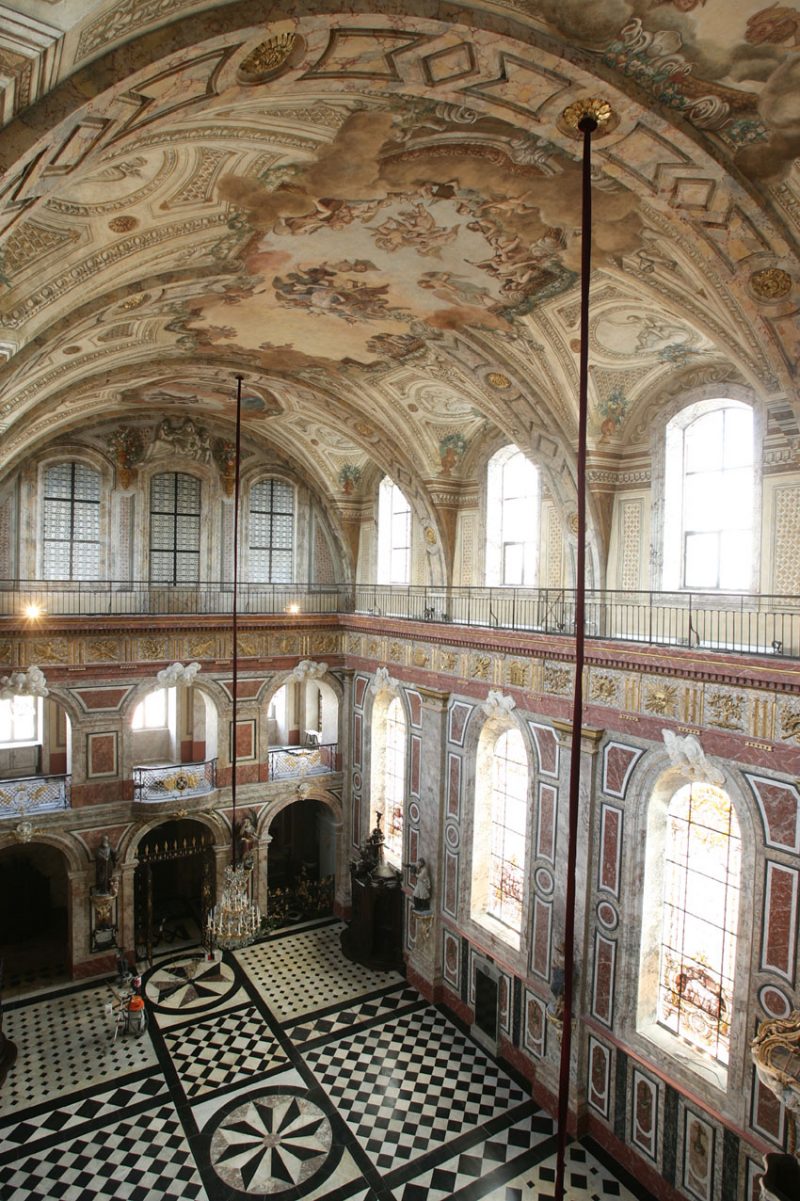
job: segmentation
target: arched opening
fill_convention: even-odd
[[[299,777],[337,770],[338,757],[339,700],[333,687],[322,678],[307,676],[298,680],[290,677],[268,700],[267,729],[269,777],[273,779]]]
[[[332,915],[333,911],[336,862],[336,820],[330,807],[315,798],[300,799],[282,809],[273,819],[270,826],[271,841],[267,851],[268,917],[280,924]]]
[[[66,710],[51,696],[17,695],[0,701],[0,781],[14,781],[14,788],[0,788],[0,815],[9,815],[15,812],[27,812],[67,808],[71,767],[71,723]]]
[[[211,791],[216,783],[217,737],[218,723],[215,705],[201,689],[188,686],[153,688],[134,708],[131,720],[131,753],[136,800],[163,800],[165,795],[193,795]],[[194,770],[176,773],[175,768],[190,765]]]
[[[0,851],[0,959],[4,964],[4,996],[69,978],[71,957],[70,952],[68,864],[65,855],[57,848],[44,844],[33,843],[9,847]]]
[[[405,798],[406,792],[408,727],[405,711],[400,698],[389,692],[381,692],[376,699],[372,714],[371,781],[372,807],[381,814],[383,822],[385,860],[395,866],[403,863]]]
[[[204,824],[189,819],[165,821],[146,833],[137,847],[138,863],[135,874],[135,935],[137,956],[150,960],[157,954],[200,943],[208,914],[215,901],[215,860],[212,835]]]

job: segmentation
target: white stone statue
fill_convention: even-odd
[[[509,717],[511,712],[516,706],[514,699],[508,695],[504,695],[498,690],[490,690],[487,697],[486,701],[482,703],[481,708],[487,718],[494,719],[504,719]]]
[[[298,663],[291,673],[289,678],[299,682],[312,679],[319,679],[327,672],[328,668],[327,663],[304,660]]]
[[[8,699],[12,697],[25,695],[45,697],[49,694],[44,674],[38,666],[31,666],[24,672],[16,672],[0,679],[0,699]]]
[[[178,662],[158,672],[156,678],[157,682],[164,687],[168,687],[179,684],[188,686],[192,683],[195,677],[200,670],[199,662],[193,662],[185,666]]]
[[[373,680],[369,686],[369,690],[373,695],[377,696],[384,692],[388,692],[397,695],[399,691],[399,685],[397,680],[389,675],[388,668],[381,667],[376,670]]]
[[[426,911],[431,908],[432,884],[430,872],[425,859],[421,856],[415,867],[416,879],[412,894],[413,900],[413,906],[416,911]]]
[[[663,738],[671,763],[682,771],[692,780],[702,781],[719,787],[724,784],[724,773],[709,762],[697,738],[693,735],[682,737],[667,729],[662,729]]]

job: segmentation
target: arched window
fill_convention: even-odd
[[[99,471],[77,461],[51,465],[44,471],[42,544],[43,548],[42,570],[44,578],[50,580],[97,580],[100,573],[100,495],[101,483]]]
[[[0,701],[0,746],[11,746],[17,744],[29,744],[38,742],[41,737],[41,726],[42,702],[40,698],[27,695],[17,695]]]
[[[157,689],[147,694],[143,700],[134,709],[132,717],[132,730],[147,730],[168,728],[174,724],[174,717],[176,697],[176,691],[175,687]]]
[[[753,415],[750,406],[728,398],[691,404],[668,423],[666,434],[664,588],[704,589],[742,591],[752,587],[754,486]]]
[[[177,584],[195,583],[199,581],[200,541],[200,481],[191,475],[180,473],[164,473],[153,476],[151,483],[150,524],[150,579],[152,583]]]
[[[728,795],[714,785],[695,783],[684,785],[674,795],[668,808],[657,1020],[668,1030],[727,1065],[728,1059],[739,902],[741,831]]]
[[[526,824],[528,805],[529,775],[528,760],[521,732],[516,727],[497,734],[488,729],[484,733],[479,748],[477,768],[471,904],[472,917],[480,922],[488,919],[496,933],[518,946],[522,923],[525,868]]]
[[[538,559],[540,487],[538,470],[516,446],[503,447],[489,461],[487,472],[486,538],[486,584],[493,586],[535,586],[537,581]]]
[[[398,866],[403,860],[404,809],[406,786],[407,723],[402,703],[398,697],[389,698],[386,693],[378,696],[373,710],[372,733],[372,794],[377,806],[383,813],[384,850],[387,860]]]
[[[381,584],[408,584],[410,580],[411,558],[411,513],[409,503],[401,490],[386,476],[380,484],[378,514],[378,561],[377,582]]]
[[[291,583],[293,578],[294,489],[289,483],[276,479],[267,479],[253,485],[250,494],[249,542],[249,577],[251,582],[262,583]]]

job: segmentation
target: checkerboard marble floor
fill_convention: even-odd
[[[5,1030],[19,1047],[19,1058],[0,1094],[0,1196],[6,1201],[149,1201],[176,1196],[185,1201],[241,1201],[247,1197],[294,1201],[545,1201],[554,1195],[555,1138],[553,1121],[531,1101],[527,1089],[394,973],[374,973],[349,963],[339,951],[339,924],[283,933],[212,965],[186,949],[158,962],[144,980],[150,1024],[144,1035],[111,1041],[103,1016],[107,990],[93,982],[6,1004]],[[570,1146],[567,1177],[569,1201],[633,1201],[647,1194],[615,1176],[586,1146]]]

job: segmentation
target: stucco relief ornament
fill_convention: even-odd
[[[31,666],[24,672],[15,672],[0,679],[0,699],[8,699],[15,696],[33,696],[46,697],[49,692],[44,674],[38,666]]]
[[[512,697],[503,694],[498,690],[490,690],[487,697],[486,701],[481,704],[481,709],[488,719],[507,720],[516,704]]]
[[[23,843],[30,843],[35,832],[34,828],[31,822],[25,820],[18,823],[13,831],[14,835],[18,842]]]
[[[724,785],[724,773],[709,762],[697,738],[693,735],[680,737],[670,730],[663,729],[662,734],[670,761],[674,767],[678,768],[690,779],[704,782],[718,786]]]
[[[389,675],[388,667],[381,667],[376,670],[373,680],[369,686],[370,691],[375,697],[385,692],[397,695],[399,691],[399,684],[397,680]]]
[[[178,684],[188,686],[192,684],[196,675],[200,670],[200,665],[197,661],[186,665],[177,662],[158,672],[156,676],[157,682],[164,687],[170,687]]]
[[[320,678],[328,671],[328,664],[324,662],[317,662],[309,660],[302,660],[295,667],[291,673],[289,678],[298,682]]]

